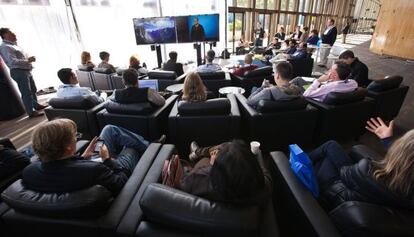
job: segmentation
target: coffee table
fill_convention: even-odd
[[[184,84],[175,84],[171,85],[167,87],[166,86],[166,91],[168,91],[174,93],[174,94],[177,93],[181,92],[183,90]]]
[[[241,87],[229,86],[227,87],[223,87],[219,89],[219,93],[223,95],[230,94],[243,94],[245,93],[245,89]]]

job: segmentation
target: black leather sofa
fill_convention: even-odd
[[[148,72],[148,75],[147,79],[158,80],[158,85],[159,91],[165,91],[168,86],[175,84],[183,83],[186,76],[186,73],[185,73],[179,77],[177,77],[176,73],[173,71],[153,70]]]
[[[142,136],[147,140],[153,140],[158,138],[167,132],[168,116],[178,96],[176,95],[172,95],[167,99],[165,104],[159,108],[155,108],[149,103],[120,104],[109,100],[104,107],[106,108],[96,114],[100,129],[103,129],[104,126],[108,124],[120,126],[136,133]]]
[[[45,109],[45,114],[49,121],[58,118],[67,118],[73,120],[77,125],[78,131],[82,133],[84,139],[91,139],[99,133],[98,122],[96,118],[96,113],[103,109],[105,103],[100,103],[92,97],[74,96],[75,97],[59,98],[52,98],[49,102],[50,106]]]
[[[387,121],[394,119],[398,114],[408,91],[409,87],[401,84],[404,79],[400,76],[388,76],[383,79],[374,81],[369,84],[367,88],[368,90],[368,97],[375,99],[375,115]]]
[[[346,201],[327,213],[313,196],[297,178],[291,170],[288,159],[282,152],[272,152],[271,154],[274,164],[275,196],[276,215],[280,224],[280,231],[282,236],[309,236],[332,237],[338,236],[355,237],[392,237],[413,236],[414,232],[414,212],[362,202],[354,201]],[[360,148],[353,148],[354,157],[365,158],[372,157],[373,151],[366,152],[367,148],[361,149]]]
[[[158,154],[162,148],[161,144],[152,143],[140,159],[131,176],[120,193],[113,201],[109,203],[109,207],[103,213],[96,210],[98,204],[102,206],[108,204],[110,197],[105,198],[99,195],[105,195],[105,191],[99,186],[92,187],[92,190],[83,190],[79,193],[53,194],[46,194],[34,192],[26,189],[18,181],[10,189],[8,193],[3,193],[3,199],[6,199],[8,204],[0,203],[0,221],[3,225],[1,229],[1,235],[8,236],[85,236],[136,236],[136,230],[141,220],[142,212],[139,208],[139,201],[143,193],[142,186],[147,186],[151,175],[149,173]],[[91,202],[94,198],[98,199],[96,203]],[[167,158],[161,158],[159,160],[164,160]]]
[[[307,57],[309,58],[297,59],[288,59],[288,63],[289,61],[293,68],[293,74],[292,78],[294,78],[300,76],[307,77],[311,77],[313,68],[313,64],[314,62],[313,58]]]
[[[220,88],[224,87],[231,86],[231,80],[230,75],[228,72],[218,71],[216,72],[200,72],[198,73],[202,80],[208,91],[210,91],[214,93],[215,97],[219,97],[220,96],[219,91]]]
[[[82,65],[78,65],[78,70],[76,70],[77,77],[79,82],[79,85],[82,87],[87,87],[91,88],[92,91],[96,91],[95,86],[93,81],[92,74],[93,68]]]
[[[311,105],[302,97],[289,101],[260,101],[256,110],[247,104],[247,100],[242,94],[236,94],[242,118],[242,127],[243,137],[247,140],[258,141],[261,143],[261,147],[264,151],[279,150],[287,150],[289,144],[296,143],[302,147],[311,146],[315,131],[318,112],[316,108]]]
[[[232,84],[235,86],[241,87],[245,89],[245,92],[244,94],[247,98],[251,93],[251,89],[254,87],[260,87],[263,82],[264,79],[271,80],[272,82],[273,78],[273,70],[271,66],[264,66],[266,67],[259,68],[248,72],[242,77],[237,76],[231,73],[230,76],[231,76]]]
[[[188,155],[190,143],[193,141],[197,141],[199,145],[206,146],[214,145],[239,137],[240,125],[240,114],[235,96],[232,94],[228,94],[226,98],[211,99],[204,102],[192,102],[178,101],[174,106],[169,116],[168,127],[168,136],[169,141],[175,144],[182,158],[184,158]]]
[[[319,145],[324,142],[331,139],[338,140],[350,139],[357,138],[365,132],[365,125],[367,120],[373,115],[374,109],[374,100],[366,97],[367,90],[363,88],[358,88],[357,90],[347,93],[338,93],[336,92],[328,94],[323,103],[308,98],[309,103],[318,109],[318,121],[314,140],[316,144],[314,145]]]

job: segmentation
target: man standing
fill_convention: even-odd
[[[191,29],[191,40],[199,42],[200,41],[204,41],[205,39],[205,33],[204,28],[200,23],[199,25],[199,21],[198,17],[194,17],[194,23]]]
[[[337,29],[335,25],[335,20],[331,18],[328,20],[326,25],[327,27],[322,36],[322,43],[320,49],[320,64],[317,64],[322,67],[326,67],[327,60],[328,54],[329,56],[330,51],[336,40],[337,34]]]
[[[41,105],[37,102],[36,90],[37,92],[36,86],[31,73],[32,67],[33,69],[32,63],[36,60],[35,56],[27,57],[23,50],[17,45],[17,38],[15,34],[7,28],[0,28],[0,35],[3,41],[3,42],[0,46],[0,53],[10,70],[11,77],[17,82],[22,98],[25,109],[30,118],[31,117],[41,116],[45,113],[36,111],[41,110],[47,106]]]
[[[348,33],[350,28],[350,24],[347,22],[345,26],[343,27],[341,31],[342,33],[342,43],[345,44],[346,42],[346,36]]]

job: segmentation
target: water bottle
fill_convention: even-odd
[[[317,43],[317,46],[319,49],[322,42],[322,40],[320,38]]]

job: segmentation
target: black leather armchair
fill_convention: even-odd
[[[357,138],[365,132],[365,125],[367,120],[372,116],[374,109],[374,103],[373,99],[365,97],[367,93],[366,89],[358,88],[357,90],[347,93],[337,93],[337,92],[328,94],[323,103],[316,101],[312,99],[308,99],[309,103],[316,107],[319,111],[318,120],[315,136],[315,141],[318,145],[328,140],[334,139],[335,140],[340,140],[352,138]]]
[[[52,98],[49,102],[49,107],[45,109],[45,113],[48,120],[52,120],[56,118],[67,118],[73,120],[77,125],[78,131],[82,133],[84,138],[91,139],[99,133],[98,122],[97,124],[96,113],[103,109],[105,103],[100,103],[92,97],[74,96],[76,97],[58,98]]]
[[[223,98],[208,100],[205,102],[190,102],[180,101],[175,104],[169,116],[168,127],[168,134],[169,141],[175,144],[182,158],[187,157],[189,152],[189,146],[192,141],[196,141],[203,146],[215,145],[228,140],[239,137],[240,125],[240,113],[238,108],[236,99],[233,94],[228,94],[227,98]]]
[[[379,80],[371,82],[367,87],[368,91],[368,97],[375,99],[375,116],[378,116],[387,121],[394,119],[398,114],[408,91],[409,87],[401,84],[404,79],[400,76],[386,76],[383,80]]]
[[[96,91],[95,86],[92,78],[92,74],[93,68],[81,65],[79,65],[78,68],[78,70],[76,70],[77,77],[79,82],[79,85],[82,87],[87,87],[91,88],[92,91]]]
[[[178,96],[176,95],[172,95],[167,99],[165,104],[159,108],[155,108],[148,103],[126,104],[119,104],[111,101],[107,101],[106,108],[96,114],[101,129],[108,124],[120,126],[136,133],[142,136],[147,140],[153,140],[158,138],[167,132],[168,115],[173,107],[174,103]]]
[[[116,74],[110,69],[96,68],[95,71],[92,72],[92,77],[93,83],[95,87],[95,90],[102,90],[106,91],[109,90],[113,90],[113,89],[111,81],[111,77]]]
[[[288,60],[291,64],[293,68],[293,78],[300,76],[307,77],[311,77],[313,68],[313,64],[314,62],[313,58],[304,58],[302,59],[290,59]]]
[[[200,72],[198,73],[202,80],[208,91],[210,91],[214,93],[215,97],[219,97],[219,89],[223,87],[231,86],[231,80],[230,75],[228,72],[218,71],[216,72]]]
[[[247,104],[247,100],[242,94],[236,94],[238,101],[242,118],[243,136],[246,140],[257,141],[261,142],[261,147],[264,151],[279,150],[287,150],[289,144],[296,143],[303,147],[311,146],[315,131],[318,112],[316,108],[308,104],[306,100],[302,97],[289,101],[260,101],[256,110]]]
[[[254,87],[260,87],[263,82],[264,79],[271,80],[273,80],[273,70],[271,66],[264,66],[266,67],[259,68],[248,72],[242,77],[237,76],[233,74],[229,74],[231,75],[232,85],[237,86],[244,88],[245,90],[244,96],[248,97],[251,93],[251,89]]]
[[[110,203],[108,208],[102,213],[101,211],[93,212],[83,210],[81,213],[79,207],[88,208],[85,204],[95,197],[102,201],[106,201],[96,195],[86,195],[90,198],[66,199],[65,206],[59,205],[59,200],[53,199],[33,199],[28,203],[20,202],[17,209],[11,208],[4,203],[0,204],[0,225],[4,224],[0,231],[0,235],[15,236],[27,236],[31,235],[42,236],[97,236],[136,236],[136,230],[141,220],[142,213],[139,209],[139,201],[143,193],[140,187],[149,185],[149,171],[154,164],[157,156],[161,149],[162,145],[153,143],[147,149],[140,159],[132,174],[118,196]],[[20,194],[19,196],[13,196],[16,201],[19,198],[26,198]],[[59,215],[65,207],[67,209],[63,216]],[[31,195],[45,195],[40,193],[32,192]],[[99,189],[93,192],[98,193]],[[37,210],[44,210],[38,213]],[[67,205],[72,205],[73,209]],[[105,204],[105,202],[100,202],[101,204]],[[37,201],[39,205],[36,206]]]
[[[158,83],[159,91],[165,91],[165,89],[169,86],[174,84],[183,83],[186,76],[186,73],[178,77],[174,71],[173,71],[153,70],[149,72],[148,73],[148,79],[157,80],[158,80]]]

